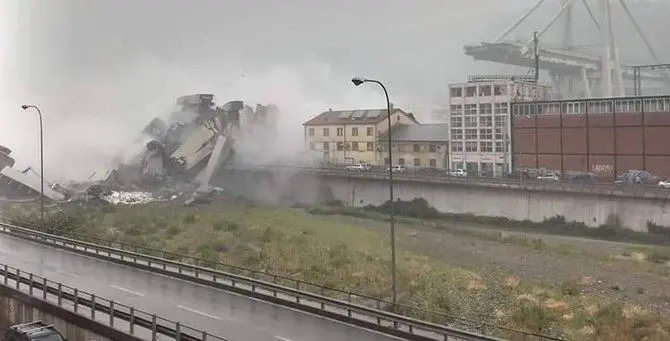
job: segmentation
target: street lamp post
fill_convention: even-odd
[[[33,105],[22,105],[21,107],[24,111],[30,108],[34,108],[37,112],[39,117],[40,125],[40,194],[41,192],[40,199],[40,204],[41,220],[44,224],[44,161],[43,138],[43,123],[42,114],[40,110],[37,106]]]
[[[392,269],[392,300],[394,309],[397,302],[397,285],[396,264],[395,219],[395,206],[393,190],[393,174],[392,170],[393,166],[392,157],[392,137],[391,130],[392,126],[391,121],[391,109],[389,97],[386,87],[380,81],[372,79],[368,79],[361,77],[355,77],[351,80],[355,87],[367,82],[379,84],[383,90],[386,96],[388,124],[388,154],[389,166],[388,170],[389,180],[389,198],[391,206],[390,219],[391,247]]]

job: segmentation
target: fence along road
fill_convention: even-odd
[[[119,341],[156,340],[198,341],[199,340],[224,341],[228,340],[159,316],[155,314],[145,312],[136,308],[86,292],[10,266],[6,264],[0,264],[0,291],[4,295],[10,296],[59,317],[77,324],[82,328],[88,329],[104,337]]]
[[[257,280],[191,265],[43,233],[3,223],[0,227],[0,233],[20,238],[0,238],[0,250],[6,263],[21,263],[24,270],[36,273],[47,272],[59,282],[72,283],[90,292],[104,292],[111,299],[124,301],[146,311],[157,311],[167,318],[181,321],[192,326],[239,341],[288,340],[294,341],[355,339],[360,340],[393,340],[398,338],[408,340],[500,340],[377,310]],[[43,248],[20,239],[24,239],[73,252],[65,252],[51,248]],[[243,297],[230,294],[231,292],[247,296]],[[262,303],[257,300],[274,303]],[[300,310],[309,314],[294,311]]]

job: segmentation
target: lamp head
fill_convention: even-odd
[[[30,106],[28,105],[21,105],[21,108],[24,110],[28,109]]]
[[[366,78],[362,77],[355,77],[351,79],[352,83],[356,86],[358,86],[366,82],[367,80]]]

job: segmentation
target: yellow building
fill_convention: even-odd
[[[381,149],[377,143],[379,136],[388,130],[387,109],[381,109],[367,110],[327,111],[311,119],[303,124],[306,150],[321,156],[324,162],[335,164],[351,164],[359,162],[366,162],[377,166],[384,160],[381,156]],[[401,125],[419,125],[412,113],[407,113],[400,109],[392,108],[391,113],[391,120],[392,126]]]
[[[422,124],[420,125],[406,125],[393,127],[391,131],[393,162],[394,165],[405,165],[409,167],[438,168],[448,168],[449,160],[448,138],[449,138],[449,124]],[[386,154],[388,151],[388,138],[385,132],[379,136],[379,142],[384,158],[384,164],[388,164]]]

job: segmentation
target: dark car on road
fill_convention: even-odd
[[[3,336],[2,341],[67,341],[58,331],[54,326],[45,324],[41,321],[35,321],[27,323],[11,326]]]

